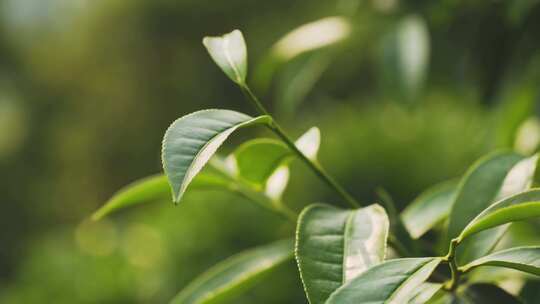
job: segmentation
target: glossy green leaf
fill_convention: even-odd
[[[262,276],[293,257],[293,240],[286,240],[249,250],[233,256],[224,261],[217,264],[201,275],[182,290],[171,302],[173,304],[202,304],[219,303],[224,300],[233,297],[259,280]]]
[[[540,276],[540,246],[528,246],[524,247],[518,247],[500,251],[490,254],[472,262],[460,268],[463,271],[468,271],[476,267],[483,266],[495,266],[515,269]]]
[[[228,164],[236,174],[239,177],[258,186],[262,187],[277,168],[293,157],[293,155],[289,148],[281,142],[273,139],[255,139],[244,143],[235,150],[226,160]]]
[[[449,238],[456,238],[470,221],[486,208],[498,200],[530,188],[537,162],[510,152],[503,152],[489,155],[483,158],[473,165],[461,180],[456,197],[451,211],[448,232]],[[506,230],[506,227],[500,227],[489,231],[484,232],[465,241],[457,249],[457,259],[459,264],[465,264],[490,252],[501,238]]]
[[[452,302],[452,304],[522,304],[521,300],[507,292],[501,288],[495,285],[482,283],[476,284],[468,285],[464,290],[459,292],[456,297]]]
[[[414,291],[414,295],[412,297],[407,303],[410,304],[423,304],[427,302],[442,288],[442,284],[438,283],[432,283],[426,282],[421,285]]]
[[[229,78],[238,84],[245,84],[246,74],[247,76],[247,50],[245,41],[242,34],[238,29],[218,37],[206,37],[203,39],[203,43],[212,58],[215,62]]]
[[[540,216],[540,189],[533,189],[535,190],[526,191],[502,200],[490,206],[469,223],[457,239],[460,241],[478,232],[511,222]]]
[[[260,116],[256,118],[234,111],[213,109],[209,110],[198,111],[180,118],[174,122],[167,130],[163,139],[162,156],[162,160],[165,173],[167,176],[173,192],[173,200],[178,203],[187,187],[229,135],[239,128],[258,123],[268,123],[271,118],[267,116]]]
[[[472,236],[465,240],[458,250],[458,262],[461,264],[467,263],[480,257],[492,251],[498,242],[503,237],[508,227],[507,225],[480,232],[476,235]],[[497,195],[497,200],[508,197],[515,194],[526,190],[530,188],[532,184],[537,166],[538,156],[536,155],[531,157],[523,159],[513,166],[506,176]]]
[[[497,153],[483,158],[473,165],[465,175],[460,183],[457,195],[451,211],[448,232],[449,237],[453,238],[457,237],[469,222],[477,215],[490,205],[496,200],[505,179],[510,170],[523,158],[513,153]]]
[[[445,219],[449,215],[457,190],[457,182],[453,181],[448,181],[431,187],[422,193],[402,212],[401,217],[405,226],[413,238],[417,239],[431,229],[438,223]]]
[[[344,285],[338,289],[331,295],[326,304],[398,304],[407,303],[417,295],[417,290],[429,277],[442,260],[439,258],[406,258],[390,260],[370,268],[359,276]]]
[[[135,205],[169,199],[170,197],[170,187],[165,175],[159,174],[138,180],[124,187],[118,191],[101,207],[92,215],[92,220],[98,220],[109,214],[121,209]],[[224,177],[213,174],[200,174],[193,180],[192,187],[204,187],[227,188],[230,184]]]
[[[343,210],[329,205],[315,204],[305,208],[299,217],[298,221],[296,243],[296,258],[307,296],[311,304],[324,303],[330,294],[345,283],[350,281],[372,266],[384,261],[386,249],[386,243],[389,225],[387,216],[383,208],[378,205],[373,205],[355,210]]]

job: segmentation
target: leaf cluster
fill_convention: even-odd
[[[320,130],[314,127],[293,141],[269,113],[247,85],[247,48],[241,32],[237,30],[220,37],[206,37],[203,42],[215,62],[228,77],[237,84],[258,112],[256,116],[223,109],[202,110],[179,118],[165,132],[162,148],[163,174],[145,178],[122,189],[94,214],[94,219],[98,219],[122,208],[161,199],[170,195],[175,203],[180,203],[186,190],[215,188],[237,193],[296,226],[296,234],[289,239],[282,240],[237,254],[211,268],[179,292],[171,303],[217,303],[232,297],[261,279],[264,275],[288,260],[295,258],[308,301],[312,304],[393,303],[484,303],[508,303],[519,302],[518,298],[494,284],[476,282],[471,274],[481,272],[487,266],[507,268],[538,276],[540,272],[540,246],[525,246],[496,250],[497,246],[513,222],[540,216],[540,189],[533,188],[539,155],[526,156],[509,151],[493,153],[477,161],[461,178],[433,186],[422,193],[400,213],[388,193],[380,191],[380,204],[360,203],[330,175],[319,162],[317,156],[321,140]],[[282,198],[289,178],[289,164],[298,159],[338,195],[336,201],[349,208],[341,208],[332,204],[316,203],[306,206],[299,214],[288,207]],[[219,148],[235,131],[252,126],[266,126],[278,139],[255,139],[242,144],[228,156],[216,155]],[[297,49],[294,54],[284,55],[280,41],[276,46],[276,52],[286,57],[337,41],[330,41]],[[449,250],[443,252],[425,246],[428,236]],[[292,32],[284,41],[293,40],[300,34]],[[417,27],[416,21],[410,19],[412,32]]]

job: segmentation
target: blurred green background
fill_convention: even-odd
[[[236,28],[243,30],[249,48],[249,78],[257,92],[295,138],[313,125],[322,130],[321,162],[361,201],[374,201],[377,186],[387,189],[402,208],[424,188],[446,179],[460,176],[476,158],[494,149],[507,148],[529,153],[537,149],[540,77],[540,2],[535,0],[495,1],[403,1],[397,0],[275,1],[131,0],[1,0],[0,11],[0,303],[164,303],[200,272],[235,252],[290,235],[294,229],[279,218],[234,195],[221,192],[188,192],[185,202],[175,207],[169,202],[137,207],[96,223],[87,217],[120,187],[143,176],[160,172],[160,144],[165,128],[177,117],[201,108],[228,108],[253,114],[237,88],[216,67],[200,43],[203,36],[221,34]],[[294,263],[290,262],[233,303],[306,303]],[[338,199],[301,164],[295,164],[285,199],[296,210],[313,201],[334,202]],[[253,136],[271,136],[262,129],[249,129],[234,136],[224,152]],[[331,16],[312,27],[311,33],[276,42],[296,27]],[[337,41],[317,50],[298,51],[298,44],[320,41]]]

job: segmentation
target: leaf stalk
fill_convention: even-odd
[[[293,141],[289,137],[276,121],[272,119],[271,123],[268,126],[303,162],[323,181],[331,188],[333,188],[351,207],[356,208],[360,207],[362,205],[357,201],[330,175],[326,171],[319,163],[310,159],[306,156],[298,149]],[[267,115],[272,117],[256,96],[246,84],[240,85],[240,87],[243,93],[261,115]]]

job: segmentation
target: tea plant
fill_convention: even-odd
[[[473,277],[486,276],[485,266],[508,268],[540,276],[540,246],[516,247],[493,252],[512,222],[540,216],[540,189],[532,189],[539,156],[523,156],[510,151],[491,154],[476,162],[459,181],[449,181],[426,190],[399,215],[388,193],[379,190],[381,205],[360,203],[343,188],[316,159],[321,137],[316,126],[296,140],[292,139],[266,109],[246,83],[247,67],[247,50],[241,31],[236,30],[221,37],[206,37],[203,42],[213,60],[232,81],[236,83],[255,108],[258,116],[252,116],[230,110],[218,109],[203,110],[184,116],[173,122],[164,135],[162,150],[162,161],[165,174],[142,179],[121,190],[92,217],[98,219],[118,209],[154,200],[172,194],[174,203],[179,203],[187,189],[195,188],[215,188],[233,191],[296,224],[296,236],[238,254],[213,267],[179,292],[171,303],[214,303],[232,297],[278,265],[295,257],[308,301],[313,304],[406,303],[520,303],[518,298],[494,284],[481,283]],[[307,206],[298,216],[280,199],[288,181],[290,162],[298,158],[338,195],[350,209],[320,203]],[[225,158],[216,155],[217,149],[238,129],[262,125],[272,131],[278,139],[257,139],[246,142]],[[438,246],[447,253],[441,255]]]

